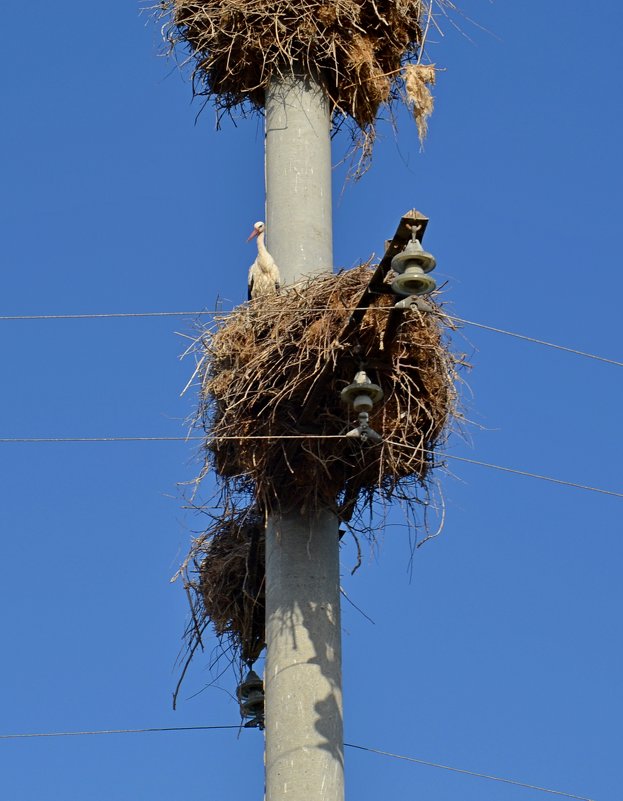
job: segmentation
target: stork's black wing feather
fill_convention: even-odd
[[[248,283],[248,291],[247,300],[251,300],[252,299],[253,279],[254,278],[250,277]]]

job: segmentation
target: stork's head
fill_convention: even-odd
[[[253,230],[249,236],[247,242],[256,237],[260,234],[264,232],[265,228],[265,224],[263,221],[259,221],[254,224]]]

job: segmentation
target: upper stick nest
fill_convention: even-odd
[[[193,88],[195,93],[214,99],[217,108],[229,110],[242,104],[257,110],[263,108],[266,89],[272,77],[297,68],[319,80],[330,98],[335,119],[351,118],[367,137],[373,137],[375,121],[380,107],[400,98],[413,107],[421,137],[423,133],[420,122],[433,108],[422,108],[421,97],[430,93],[426,85],[434,82],[434,72],[430,66],[412,71],[408,83],[402,66],[420,59],[426,30],[431,21],[433,2],[452,4],[445,0],[253,0],[161,0],[158,13],[165,17],[164,34],[172,49],[178,45],[187,46],[193,66]]]
[[[448,349],[440,316],[433,312],[403,311],[394,334],[385,334],[395,296],[381,293],[363,317],[361,325],[344,340],[340,333],[373,274],[369,264],[293,286],[280,294],[261,297],[224,318],[214,332],[205,331],[196,342],[204,355],[199,370],[201,382],[200,415],[206,434],[206,460],[204,472],[213,467],[230,491],[250,493],[264,513],[272,511],[290,499],[302,512],[321,503],[335,509],[345,519],[377,494],[388,499],[405,484],[425,486],[434,451],[455,413],[456,360]],[[342,436],[357,424],[355,413],[340,399],[340,392],[364,368],[372,381],[383,388],[385,396],[370,413],[370,426],[382,436],[382,443],[374,445]]]

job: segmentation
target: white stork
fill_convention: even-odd
[[[257,237],[257,244],[258,254],[248,273],[248,299],[250,300],[257,297],[278,292],[280,288],[280,275],[279,270],[273,258],[265,246],[265,224],[261,221],[254,223],[254,228],[247,241]]]

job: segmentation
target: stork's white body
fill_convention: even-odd
[[[281,282],[279,270],[273,258],[265,246],[265,236],[264,223],[258,221],[250,238],[257,237],[257,244],[258,254],[248,273],[248,300],[264,295],[279,292]]]

